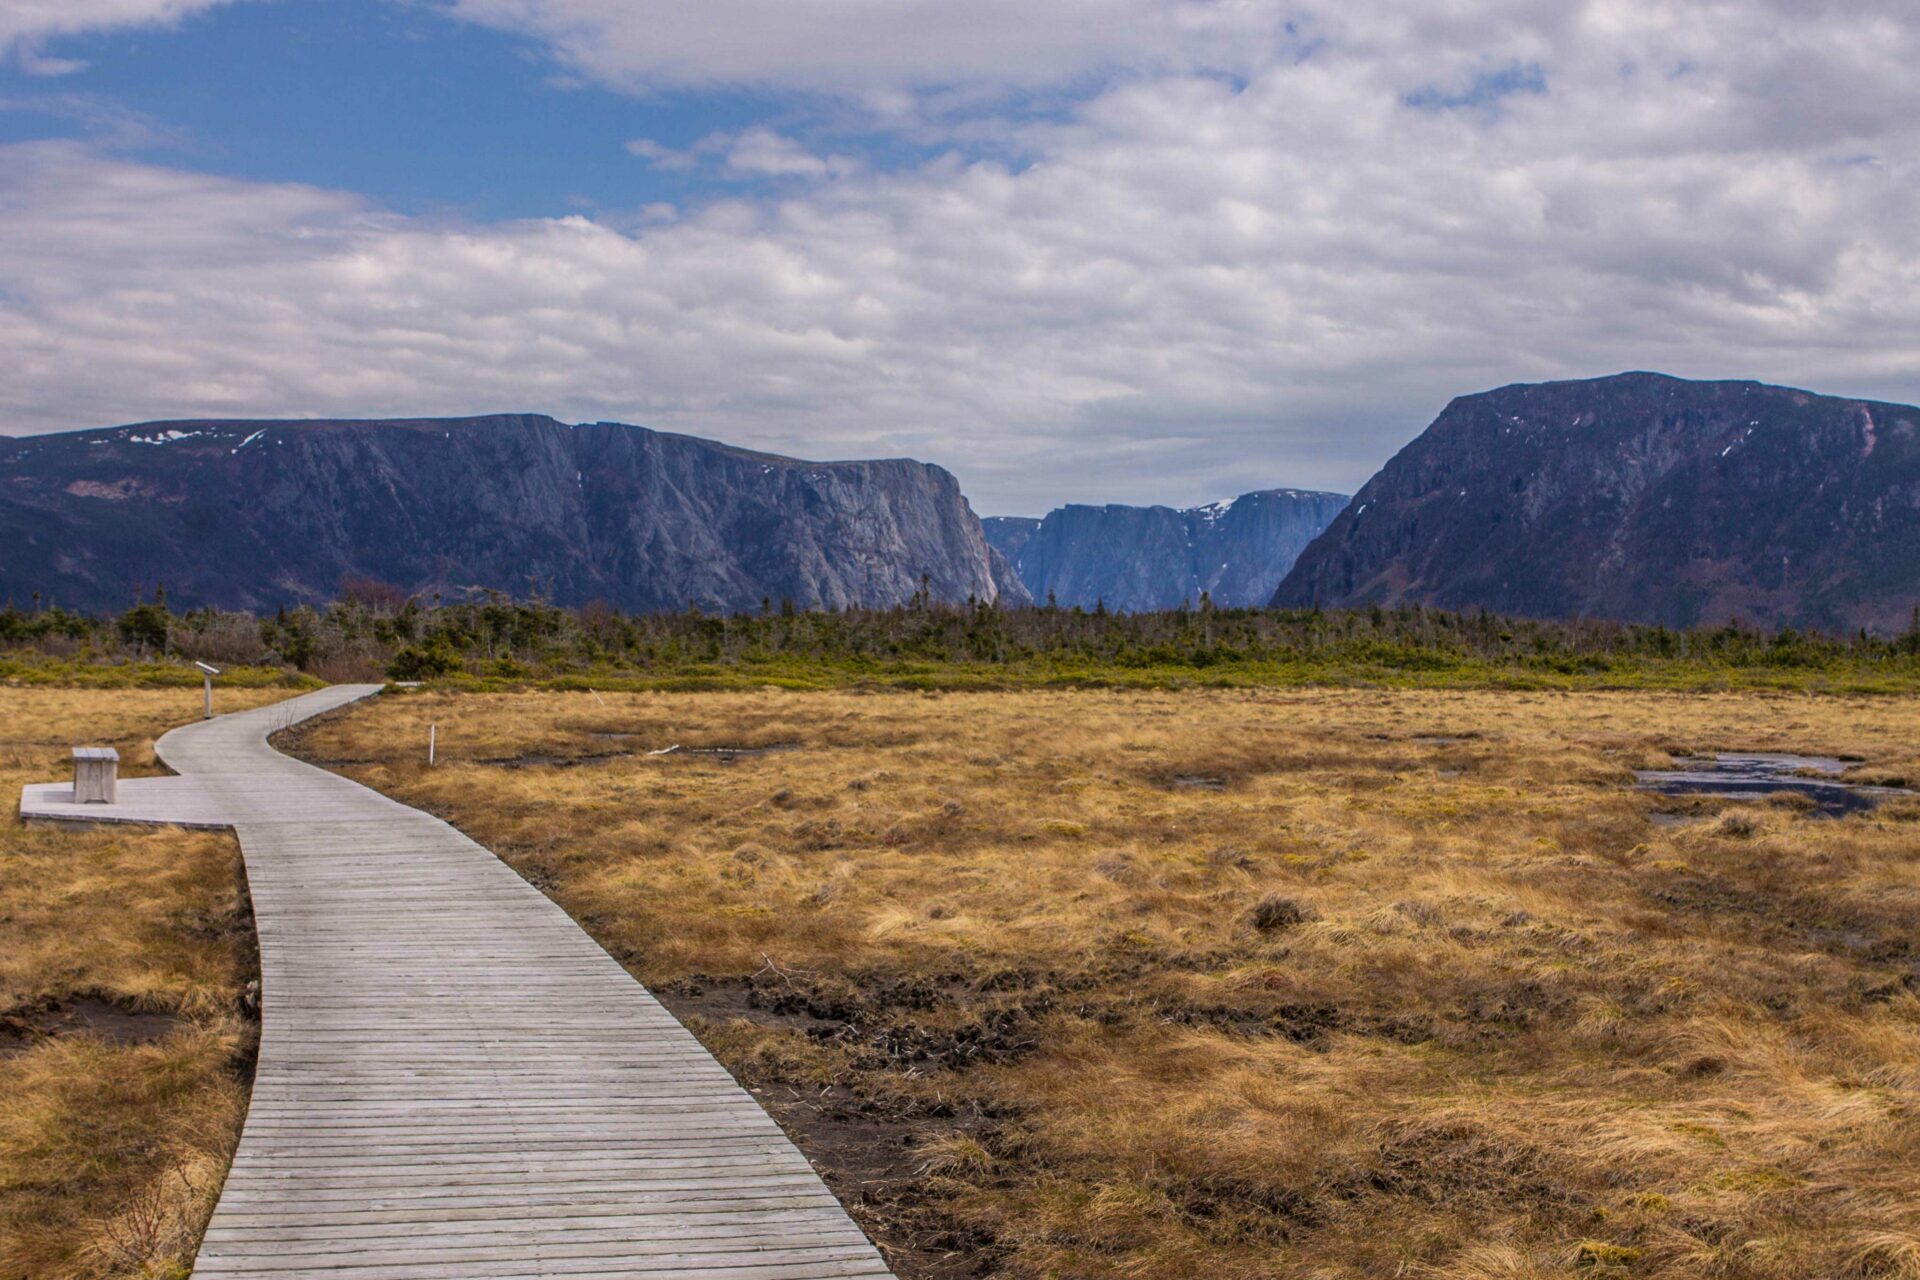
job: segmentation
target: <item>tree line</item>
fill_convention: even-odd
[[[1575,677],[1674,665],[1743,670],[1871,669],[1899,675],[1920,674],[1920,623],[1899,637],[1764,629],[1739,623],[1683,629],[1592,620],[1549,621],[1421,607],[1283,610],[1215,607],[1205,596],[1191,608],[1134,614],[1052,605],[1006,607],[996,602],[942,603],[923,590],[901,606],[821,611],[765,600],[759,610],[718,615],[693,608],[671,613],[628,614],[599,601],[575,609],[493,593],[459,603],[426,599],[377,582],[348,581],[335,602],[258,614],[201,608],[173,611],[162,591],[116,615],[89,615],[52,607],[0,609],[0,646],[73,661],[178,659],[294,669],[328,679],[551,679],[596,672],[668,673],[687,670],[798,671],[829,668],[848,675],[918,666],[972,670],[1108,671],[1274,669],[1412,673],[1493,669]]]

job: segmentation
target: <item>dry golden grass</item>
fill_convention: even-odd
[[[394,696],[305,730],[300,751],[458,823],[547,891],[680,1013],[785,1122],[907,1276],[1218,1277],[1920,1277],[1920,801],[1832,822],[1787,805],[1667,800],[1632,789],[1629,768],[1711,748],[1855,753],[1874,777],[1916,776],[1913,700],[1721,695],[1238,691],[1207,693]],[[746,758],[639,752],[681,747],[799,745]],[[443,764],[424,767],[428,723],[437,723]],[[1656,810],[1697,821],[1656,826]]]
[[[254,972],[252,934],[236,844],[229,835],[137,828],[75,830],[20,824],[12,817],[0,832],[0,1276],[57,1279],[184,1276],[239,1133],[256,1035],[240,1013],[240,999]],[[157,773],[150,742],[162,731],[199,714],[199,691],[24,689],[0,689],[0,784],[13,810],[22,784],[67,777],[72,744],[116,745],[127,775]],[[229,711],[286,696],[284,691],[226,691],[220,705]]]

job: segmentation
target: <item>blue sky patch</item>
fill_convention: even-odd
[[[1505,100],[1516,95],[1543,95],[1549,91],[1544,70],[1536,63],[1517,63],[1501,69],[1477,75],[1463,90],[1448,90],[1432,84],[1404,96],[1403,103],[1416,109],[1433,111],[1479,110],[1497,111]]]
[[[801,105],[749,91],[628,96],[563,77],[543,52],[522,38],[383,0],[329,0],[325,4],[259,3],[224,6],[173,27],[54,40],[45,55],[86,64],[82,70],[49,79],[0,63],[0,142],[53,137],[101,138],[135,158],[253,181],[294,181],[354,191],[401,212],[449,214],[485,220],[636,208],[653,202],[695,203],[714,193],[714,175],[659,169],[629,154],[624,143],[637,137],[680,148],[708,135],[764,122],[778,129]]]

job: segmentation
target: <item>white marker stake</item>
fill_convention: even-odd
[[[213,719],[212,694],[212,679],[220,674],[220,669],[201,661],[195,661],[193,666],[203,674],[204,695],[203,719]]]
[[[429,756],[429,766],[432,767],[435,763],[437,739],[437,724],[430,724],[430,731]]]

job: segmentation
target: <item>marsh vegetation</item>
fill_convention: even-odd
[[[247,1010],[255,968],[253,932],[237,844],[230,835],[169,829],[25,827],[12,817],[0,831],[0,1276],[53,1280],[183,1277],[223,1177],[245,1110],[257,1029]],[[22,785],[66,776],[72,744],[115,745],[127,776],[158,773],[150,745],[159,733],[198,714],[198,691],[188,690],[0,689],[0,783],[11,811]],[[222,692],[223,707],[238,710],[282,695],[242,689]]]
[[[1859,757],[1858,778],[1892,784],[1920,776],[1910,700],[1734,694],[1273,690],[983,693],[417,693],[390,697],[298,731],[291,748],[455,822],[552,896],[683,1017],[792,1132],[905,1276],[1698,1277],[1920,1276],[1920,803],[1897,796],[1868,812],[1825,820],[1791,797],[1667,797],[1636,788],[1633,771],[1715,751],[1792,751]],[[425,765],[431,723],[442,763]]]

